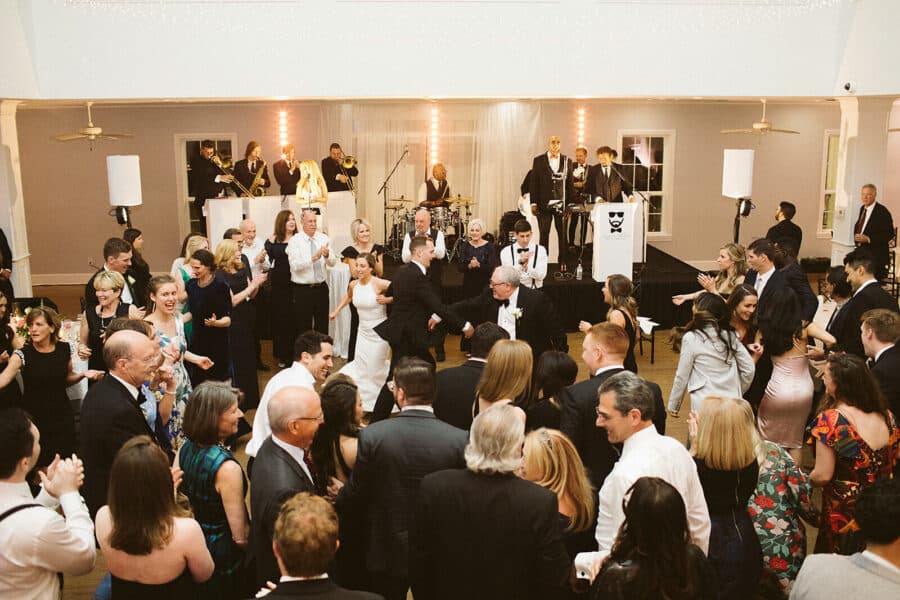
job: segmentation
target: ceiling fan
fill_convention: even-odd
[[[795,130],[774,128],[771,121],[766,118],[766,99],[761,99],[763,111],[761,119],[753,123],[751,128],[729,129],[724,129],[719,132],[723,134],[736,133],[743,133],[759,135],[775,132],[779,133],[800,134]]]
[[[102,128],[93,124],[91,108],[94,103],[90,101],[86,103],[88,115],[88,126],[80,129],[75,133],[57,135],[53,138],[59,141],[70,141],[86,139],[92,142],[97,139],[117,139],[134,137],[131,133],[104,133]]]

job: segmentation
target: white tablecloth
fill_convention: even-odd
[[[333,352],[335,357],[348,358],[351,320],[349,310],[342,310],[335,319],[329,322],[329,335],[334,339]],[[348,265],[342,262],[336,266],[327,270],[327,281],[329,288],[329,313],[334,310],[346,294],[350,280],[350,273]]]

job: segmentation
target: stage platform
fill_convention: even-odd
[[[660,323],[661,328],[668,328],[674,325],[682,325],[690,319],[690,305],[674,306],[670,300],[673,295],[692,292],[698,290],[697,277],[699,270],[652,246],[647,246],[647,262],[638,279],[637,273],[631,273],[634,283],[640,282],[636,296],[639,303],[639,314]],[[593,281],[590,277],[590,263],[587,259],[583,264],[585,276],[581,281],[574,279],[574,267],[570,265],[567,273],[560,273],[558,264],[550,263],[542,291],[549,296],[561,318],[567,332],[577,331],[579,321],[584,320],[594,323],[604,320],[608,308],[603,301],[602,283]],[[462,300],[462,274],[454,264],[450,264],[445,260],[443,276],[443,301],[448,304]],[[387,256],[385,260],[385,277],[390,279],[400,263]],[[586,258],[591,254],[585,251]]]

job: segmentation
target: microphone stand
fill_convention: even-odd
[[[402,155],[396,162],[379,189],[375,194],[383,194],[383,215],[385,238],[384,246],[389,249],[388,252],[395,260],[399,258],[401,252],[394,248],[390,248],[389,240],[390,236],[390,232],[388,228],[387,218],[388,184],[398,167],[405,157],[410,152],[407,144]]]
[[[643,273],[646,266],[646,257],[649,201],[645,194],[639,190],[635,189],[634,183],[630,180],[616,168],[614,162],[610,161],[610,170],[615,173],[632,188],[632,192],[637,194],[641,197],[642,211],[642,247],[641,265],[637,273],[635,288],[635,295],[638,294],[641,286]],[[648,178],[649,176],[649,167],[648,169]]]

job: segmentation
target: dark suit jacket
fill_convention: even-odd
[[[522,317],[516,322],[516,338],[525,341],[531,346],[535,362],[545,350],[555,350],[568,353],[567,335],[550,300],[542,291],[528,288],[520,285],[518,289],[517,307],[522,309]],[[499,304],[494,298],[490,289],[486,289],[478,296],[455,303],[449,308],[476,326],[484,322],[497,323]]]
[[[563,542],[556,495],[548,490],[514,475],[486,475],[460,469],[431,474],[423,480],[421,488],[421,506],[410,537],[410,582],[416,600],[460,600],[533,599],[554,597],[547,590],[560,590],[568,585],[572,564]]]
[[[94,273],[85,285],[84,296],[84,301],[85,309],[97,307],[98,303],[94,286],[94,281],[97,275],[105,269],[102,267]],[[137,306],[144,306],[139,303],[140,299],[137,294],[135,287],[131,285],[126,274],[124,277],[126,286],[129,290]]]
[[[207,199],[217,197],[227,184],[216,182],[215,178],[223,173],[212,161],[204,158],[198,154],[191,160],[190,183],[191,189],[198,204],[201,208]]]
[[[889,261],[889,242],[894,234],[894,227],[890,211],[880,202],[876,202],[868,222],[862,233],[870,238],[871,242],[858,246],[867,248],[875,258],[878,264],[875,275],[881,278],[883,270]]]
[[[322,159],[321,164],[321,171],[327,187],[327,191],[331,192],[336,191],[348,191],[350,188],[348,184],[340,182],[335,178],[339,174],[345,174],[351,177],[356,177],[359,173],[357,167],[353,167],[349,169],[342,169],[341,165],[328,156]]]
[[[156,440],[154,432],[149,426],[137,402],[124,385],[108,373],[103,379],[90,387],[82,403],[80,423],[80,458],[84,461],[85,477],[82,493],[93,519],[99,508],[106,504],[110,470],[116,454],[127,441],[136,436],[147,435]]]
[[[788,239],[795,242],[797,248],[798,256],[802,240],[802,229],[790,220],[784,219],[773,226],[767,231],[766,238],[772,242],[776,243],[784,239]]]
[[[758,303],[761,308],[777,288],[790,287],[796,294],[801,304],[802,310],[802,318],[807,321],[812,321],[818,306],[818,301],[809,284],[806,274],[795,261],[781,269],[777,269],[766,283]],[[745,284],[754,287],[758,273],[752,269],[745,275]]]
[[[357,458],[350,480],[342,489],[336,501],[336,507],[341,517],[355,512],[362,518],[366,540],[365,563],[364,568],[370,573],[387,574],[396,577],[407,577],[409,552],[408,531],[419,504],[419,489],[422,478],[436,471],[463,467],[465,463],[463,452],[467,442],[466,432],[446,424],[425,410],[408,409],[400,413],[397,417],[372,424],[360,431]]]
[[[382,596],[368,592],[348,590],[338,586],[330,579],[290,581],[282,583],[278,583],[277,587],[268,594],[266,598],[281,599],[290,599],[313,598],[320,600],[383,600]]]
[[[842,308],[832,322],[829,330],[837,339],[837,343],[833,349],[853,354],[865,359],[865,354],[861,339],[860,322],[862,316],[866,311],[877,308],[884,308],[898,312],[898,304],[889,293],[879,286],[876,282],[866,286],[852,296]]]
[[[233,172],[236,180],[249,190],[260,166],[262,166],[261,160],[257,160],[257,171],[251,172],[248,167],[249,163],[248,159],[242,159],[235,163]],[[265,183],[261,182],[259,187],[264,189],[271,186],[271,180],[268,173],[268,164],[263,167],[261,178]],[[242,192],[236,185],[232,187],[237,195],[242,195]]]
[[[303,492],[315,493],[315,487],[313,482],[293,457],[272,441],[270,436],[261,446],[254,461],[251,480],[251,528],[250,535],[251,551],[256,561],[257,584],[263,586],[266,580],[277,581],[280,576],[278,566],[272,550],[272,543],[275,521],[283,503],[298,493]]]
[[[603,381],[613,375],[624,371],[624,368],[614,368],[563,389],[558,396],[561,407],[561,420],[560,429],[574,444],[587,470],[593,486],[598,490],[620,456],[620,449],[612,445],[608,442],[606,429],[596,427],[598,399],[598,391]],[[666,411],[659,386],[653,382],[647,381],[653,391],[655,407],[653,421],[656,428],[661,435],[665,434]]]
[[[428,335],[427,324],[432,313],[436,313],[443,319],[450,331],[459,331],[465,323],[441,302],[430,279],[422,273],[418,265],[411,262],[396,271],[386,294],[394,298],[388,318],[375,327],[375,331],[390,344],[397,358],[410,354],[418,355],[424,350],[424,354],[428,354]]]
[[[553,189],[552,180],[552,172],[547,152],[534,157],[529,180],[530,203],[538,205],[539,212],[547,212],[548,208],[548,202],[551,198]],[[565,173],[564,192],[564,203],[575,201],[572,171],[572,162],[565,155],[560,154],[559,168],[557,173]]]
[[[871,366],[871,371],[878,383],[879,387],[887,402],[889,408],[897,418],[900,413],[900,347],[895,346],[885,350],[876,362]]]
[[[290,173],[290,167],[285,159],[281,159],[273,164],[273,170],[276,181],[279,183],[281,195],[295,195],[296,191],[297,183],[301,177],[299,168],[295,169],[293,174]]]
[[[609,178],[604,174],[602,166],[598,164],[592,167],[589,173],[585,186],[585,190],[592,198],[599,196],[608,202],[623,202],[622,193],[624,192],[626,196],[632,196],[633,192],[632,186],[619,175],[624,168],[622,164],[613,163],[611,168]]]
[[[435,414],[439,419],[455,427],[465,430],[470,429],[473,419],[472,411],[475,399],[475,391],[483,373],[485,362],[471,359],[459,366],[442,370],[437,373],[437,391],[433,406]]]

